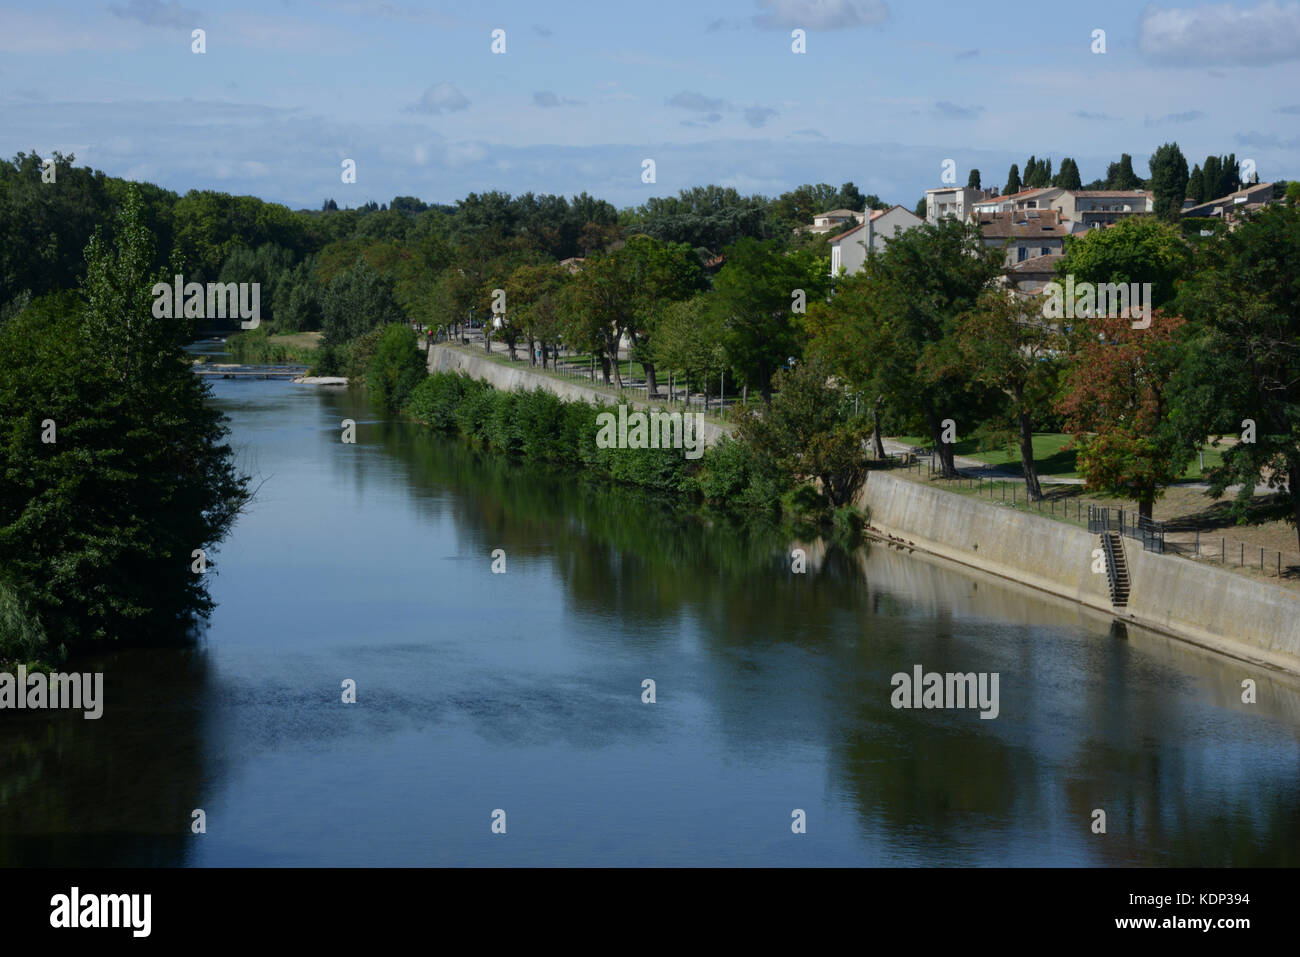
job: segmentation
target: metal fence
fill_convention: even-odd
[[[1025,495],[1023,479],[1006,476],[961,475],[952,479],[941,479],[935,466],[931,447],[913,447],[905,451],[886,453],[886,460],[891,467],[915,470],[933,480],[947,483],[1012,507],[1036,511],[1040,514],[1084,525],[1091,532],[1113,531],[1141,543],[1146,550],[1162,554],[1170,554],[1300,584],[1300,552],[1290,552],[1246,542],[1203,530],[1192,521],[1158,521],[1144,518],[1135,510],[1086,502],[1077,492],[1078,485],[1043,485],[1044,497],[1031,503]]]
[[[1133,511],[1107,506],[1088,505],[1088,530],[1095,533],[1116,532],[1126,537],[1142,542],[1144,550],[1160,553],[1165,553],[1166,523],[1146,518]]]

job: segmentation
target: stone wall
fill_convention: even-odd
[[[1092,550],[1100,546],[1098,536],[1076,526],[956,494],[880,472],[871,472],[857,503],[871,509],[871,526],[877,533],[902,543],[1081,603],[1109,614],[1248,661],[1300,674],[1300,596],[1288,590],[1177,556],[1146,552],[1135,540],[1122,539],[1132,586],[1127,609],[1112,610],[1106,575],[1092,572]]]

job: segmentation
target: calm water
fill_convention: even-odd
[[[214,615],[195,651],[118,653],[78,666],[107,672],[105,717],[8,711],[0,715],[0,861],[7,864],[364,865],[510,864],[1047,865],[1300,864],[1300,685],[1106,619],[1045,596],[877,545],[854,553],[791,541],[768,529],[684,518],[668,504],[561,473],[525,467],[377,416],[355,395],[272,381],[215,381],[215,400],[230,416],[240,463],[261,484],[255,502],[215,557]],[[1000,673],[1000,717],[982,721],[975,710],[894,710],[890,676],[918,664],[927,670]],[[795,543],[809,549],[809,574],[791,575],[787,554]],[[1259,681],[1259,704],[1239,703],[1241,678]],[[340,419],[357,420],[357,445],[340,443]],[[192,809],[206,810],[207,834],[190,834]],[[1092,809],[1106,810],[1108,834],[1091,834]],[[357,704],[340,703],[341,681],[356,681]],[[807,812],[807,834],[791,833],[793,808]],[[491,834],[491,813],[506,810],[507,834]],[[642,679],[656,681],[657,703],[641,703]],[[494,548],[505,549],[507,573],[490,573]]]

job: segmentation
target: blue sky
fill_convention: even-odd
[[[963,185],[970,167],[981,168],[985,185],[1002,185],[1010,165],[1030,155],[1077,158],[1085,181],[1105,174],[1105,163],[1128,151],[1140,176],[1157,145],[1176,139],[1192,165],[1212,152],[1253,158],[1263,180],[1300,176],[1300,0],[1232,3],[870,0],[790,0],[405,3],[398,0],[266,0],[262,3],[209,3],[204,0],[116,0],[108,3],[10,3],[0,8],[0,152],[61,150],[112,174],[153,181],[172,189],[211,188],[316,209],[326,196],[348,205],[406,195],[449,203],[471,191],[591,193],[621,207],[709,181],[771,196],[804,182],[845,182],[909,207],[939,179],[943,160],[953,158]],[[356,160],[357,184],[340,183],[340,163]],[[191,53],[192,29],[206,30],[206,54]],[[794,28],[806,30],[806,54],[791,52]],[[657,182],[641,183],[644,158],[655,159]],[[506,53],[491,53],[493,29],[505,30]],[[1096,29],[1106,30],[1106,53],[1091,52]]]

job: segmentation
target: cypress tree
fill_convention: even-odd
[[[1006,185],[1004,189],[1004,194],[1009,195],[1019,192],[1021,188],[1021,182],[1018,165],[1013,163],[1010,168]]]
[[[1202,173],[1202,192],[1200,198],[1200,202],[1206,202],[1224,195],[1218,191],[1220,182],[1221,164],[1218,156],[1207,156]]]

